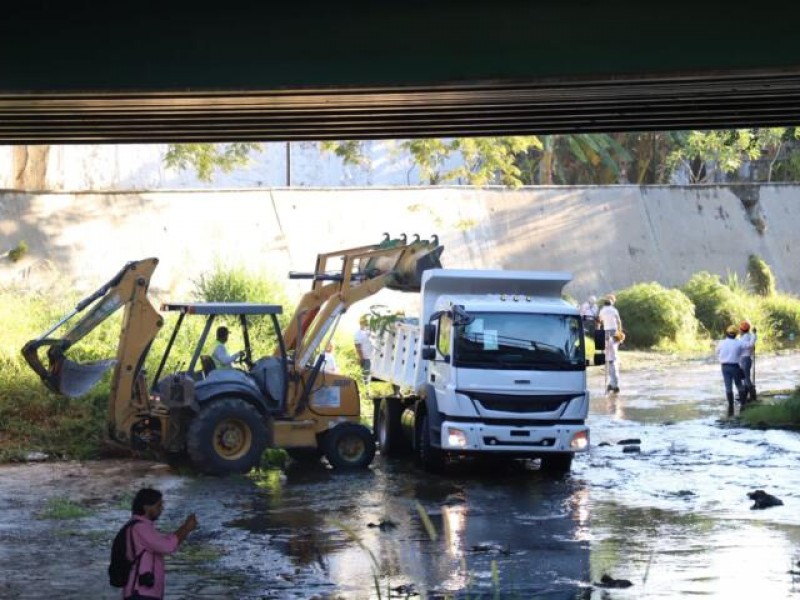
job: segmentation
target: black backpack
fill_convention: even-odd
[[[125,587],[128,581],[133,566],[141,557],[144,551],[136,555],[135,546],[131,535],[131,547],[136,558],[132,561],[127,558],[127,541],[128,533],[137,521],[132,519],[125,524],[119,531],[114,538],[112,546],[110,563],[108,569],[109,582],[111,586],[119,588]]]

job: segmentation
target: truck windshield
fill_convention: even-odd
[[[455,326],[453,366],[476,368],[544,370],[585,370],[585,350],[580,317],[564,315],[511,313],[469,313],[475,319],[467,325]]]

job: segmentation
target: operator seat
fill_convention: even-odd
[[[210,372],[214,370],[216,366],[211,356],[207,355],[201,355],[200,358],[201,365],[204,376],[208,376]]]

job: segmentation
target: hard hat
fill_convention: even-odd
[[[734,336],[739,332],[738,328],[734,325],[730,325],[732,326],[727,327],[726,332],[729,335],[734,335]]]
[[[614,294],[608,294],[606,297],[606,299],[615,304],[616,298]]]
[[[750,322],[746,320],[744,320],[739,324],[739,329],[744,332],[748,332],[750,330],[751,326]]]
[[[588,302],[591,303],[595,303],[597,300],[596,296],[592,295],[591,294],[588,298]]]
[[[613,336],[616,341],[620,342],[620,343],[624,341],[626,336],[625,337],[625,333],[619,330],[615,332]]]

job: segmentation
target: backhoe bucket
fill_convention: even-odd
[[[90,391],[103,377],[107,371],[115,365],[117,361],[113,359],[100,360],[81,364],[65,359],[61,366],[60,373],[58,379],[58,392],[70,398],[76,398],[84,395]]]
[[[108,369],[114,366],[118,362],[114,359],[97,360],[83,364],[77,363],[66,358],[63,351],[63,341],[55,339],[30,340],[23,348],[22,353],[24,358],[34,371],[40,377],[47,388],[56,393],[70,397],[79,397],[91,390],[102,378]],[[46,355],[46,365],[40,355],[40,350],[46,347],[47,351],[41,353]]]

